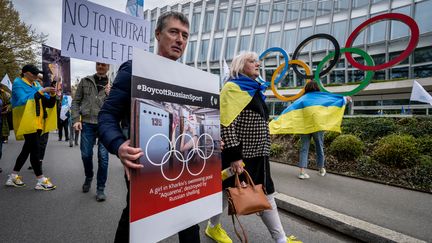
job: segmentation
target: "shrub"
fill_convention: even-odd
[[[432,157],[428,155],[421,155],[419,159],[420,162],[418,167],[415,169],[414,173],[414,177],[412,183],[421,189],[427,191],[432,192]]]
[[[383,137],[397,130],[397,126],[393,118],[352,118],[344,120],[342,125],[343,133],[353,134],[360,137],[363,141],[372,141],[378,138]]]
[[[380,163],[399,168],[406,168],[411,167],[415,165],[419,154],[419,152],[416,141],[414,137],[410,135],[398,135],[394,134],[385,137],[378,141],[372,154],[373,159],[374,159]]]
[[[329,150],[329,152],[333,155],[339,160],[347,160],[354,159],[358,157],[363,154],[364,145],[362,141],[357,137],[353,135],[339,135],[331,144]]]
[[[417,138],[417,142],[419,150],[420,153],[426,155],[431,155],[432,157],[432,137],[430,136],[422,136],[424,137]]]
[[[432,119],[428,118],[422,118],[412,117],[410,118],[404,118],[400,119],[397,123],[398,125],[398,129],[400,133],[412,135],[412,136],[416,137],[428,135],[432,135]]]
[[[324,144],[325,146],[329,146],[335,139],[337,137],[341,134],[340,133],[332,131],[326,131],[324,134]]]
[[[375,177],[380,169],[380,167],[378,163],[369,156],[365,155],[361,155],[357,160],[358,163],[357,170],[359,174],[359,175],[369,177]]]
[[[272,143],[270,147],[270,156],[275,157],[276,157],[282,154],[283,150],[284,150],[284,146],[281,144],[276,143]]]

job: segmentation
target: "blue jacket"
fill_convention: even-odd
[[[131,87],[132,65],[132,61],[127,61],[120,66],[109,95],[102,106],[98,116],[98,126],[99,138],[100,140],[110,153],[118,155],[118,150],[121,144],[125,142],[128,138],[129,131],[131,103]]]

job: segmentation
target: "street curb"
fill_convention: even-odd
[[[388,229],[362,220],[327,209],[293,197],[291,197],[281,193],[276,193],[275,198],[278,207],[289,212],[300,216],[312,221],[323,225],[350,236],[366,242],[420,242],[425,243],[427,242],[389,229]]]

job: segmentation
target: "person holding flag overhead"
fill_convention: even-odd
[[[240,174],[246,169],[255,184],[262,184],[265,189],[266,195],[272,209],[264,211],[258,214],[269,231],[274,241],[278,243],[293,242],[301,242],[293,236],[287,237],[281,223],[274,197],[275,190],[270,171],[269,155],[270,153],[270,136],[268,124],[269,112],[265,103],[265,97],[263,93],[266,87],[255,80],[259,77],[260,62],[258,56],[255,52],[243,52],[233,58],[230,70],[230,79],[227,81],[222,89],[220,97],[221,101],[220,109],[221,127],[221,136],[224,143],[224,148],[222,151],[222,169],[230,168],[235,172]],[[232,242],[220,224],[220,215],[216,215],[210,219],[206,231],[206,235],[218,242]],[[234,176],[223,181],[223,188],[234,185]],[[226,208],[226,195],[224,195],[224,208]]]
[[[320,175],[325,176],[326,172],[325,168],[324,147],[324,131],[330,131],[341,132],[340,128],[346,104],[351,101],[351,97],[328,93],[324,92],[320,92],[319,86],[316,82],[310,81],[305,86],[305,94],[284,110],[281,115],[273,120],[270,124],[270,134],[300,134],[301,146],[299,158],[300,158],[299,166],[300,170],[298,178],[303,179],[307,179],[311,177],[305,172],[308,162],[308,155],[311,137],[315,143],[315,148],[317,157],[316,160]]]

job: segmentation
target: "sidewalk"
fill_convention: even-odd
[[[410,242],[414,240],[410,236],[428,242],[432,242],[432,194],[424,193],[351,178],[328,173],[325,177],[318,176],[317,171],[310,170],[306,171],[312,178],[305,180],[297,179],[298,167],[277,163],[271,163],[272,176],[278,193],[278,206],[286,210],[312,220],[317,219],[332,229],[340,230],[342,224],[346,224],[338,219],[344,218],[348,219],[351,232],[350,236],[364,235],[363,241],[371,238],[364,231],[363,227],[370,228],[382,236],[375,239],[387,239],[386,241]],[[401,233],[394,238],[385,238],[390,233],[394,231]]]

